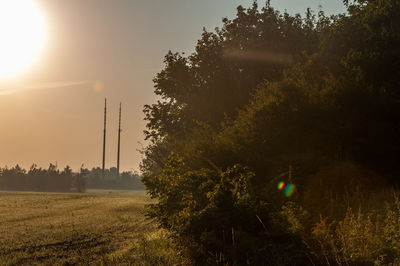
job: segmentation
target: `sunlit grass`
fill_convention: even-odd
[[[54,264],[86,264],[93,263],[98,264],[105,263],[113,257],[114,253],[132,251],[132,247],[142,239],[146,239],[158,231],[155,223],[145,218],[144,205],[150,201],[144,192],[96,190],[85,194],[39,193],[11,192],[0,192],[0,258],[1,264],[11,265]],[[135,255],[127,255],[117,260],[122,263],[124,259],[129,259]]]

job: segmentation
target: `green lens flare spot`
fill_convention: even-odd
[[[290,197],[294,194],[295,190],[295,188],[296,188],[294,184],[289,184],[285,186],[283,190],[283,192],[286,197]]]

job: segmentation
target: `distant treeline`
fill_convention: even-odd
[[[122,172],[119,176],[117,173],[117,168],[113,167],[109,169],[105,169],[104,175],[101,168],[97,167],[98,168],[92,168],[92,170],[85,169],[85,179],[87,182],[87,188],[106,189],[138,189],[142,190],[144,187],[140,180],[140,176],[136,173],[128,171]]]
[[[39,168],[34,164],[27,170],[22,168],[18,165],[11,168],[0,168],[0,190],[34,191],[55,192],[84,192],[86,188],[107,189],[144,189],[138,174],[131,172],[123,172],[118,176],[116,168],[106,169],[103,175],[102,168],[85,169],[81,168],[79,172],[73,172],[71,168],[67,165],[63,170],[59,170],[56,165],[50,164],[48,168]]]
[[[36,191],[55,192],[70,192],[74,191],[79,192],[84,192],[86,188],[86,183],[82,173],[73,173],[71,168],[67,165],[61,172],[56,165],[50,164],[47,169],[37,167],[34,163],[29,170],[26,170],[17,165],[11,168],[6,167],[4,168],[0,168],[0,190]]]

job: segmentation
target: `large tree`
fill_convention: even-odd
[[[223,19],[223,27],[213,32],[204,31],[193,54],[186,57],[182,54],[169,52],[165,57],[165,68],[154,78],[155,88],[155,93],[162,98],[157,103],[145,106],[145,112],[147,123],[146,137],[154,144],[149,147],[144,165],[147,170],[153,167],[162,167],[164,160],[172,150],[183,149],[185,140],[190,141],[199,128],[208,125],[217,129],[221,127],[221,123],[227,119],[236,119],[239,109],[248,104],[257,86],[264,81],[277,81],[283,78],[283,70],[288,68],[295,59],[305,53],[310,54],[316,52],[318,45],[317,27],[320,31],[324,26],[323,20],[315,26],[315,18],[309,9],[305,19],[301,19],[300,15],[292,16],[286,13],[282,14],[272,8],[268,2],[260,11],[256,3],[248,9],[238,6],[237,15],[233,20]]]

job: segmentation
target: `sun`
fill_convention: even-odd
[[[23,72],[35,62],[43,48],[46,40],[46,27],[44,17],[40,9],[35,0],[0,0],[0,80],[2,80],[14,77]]]

